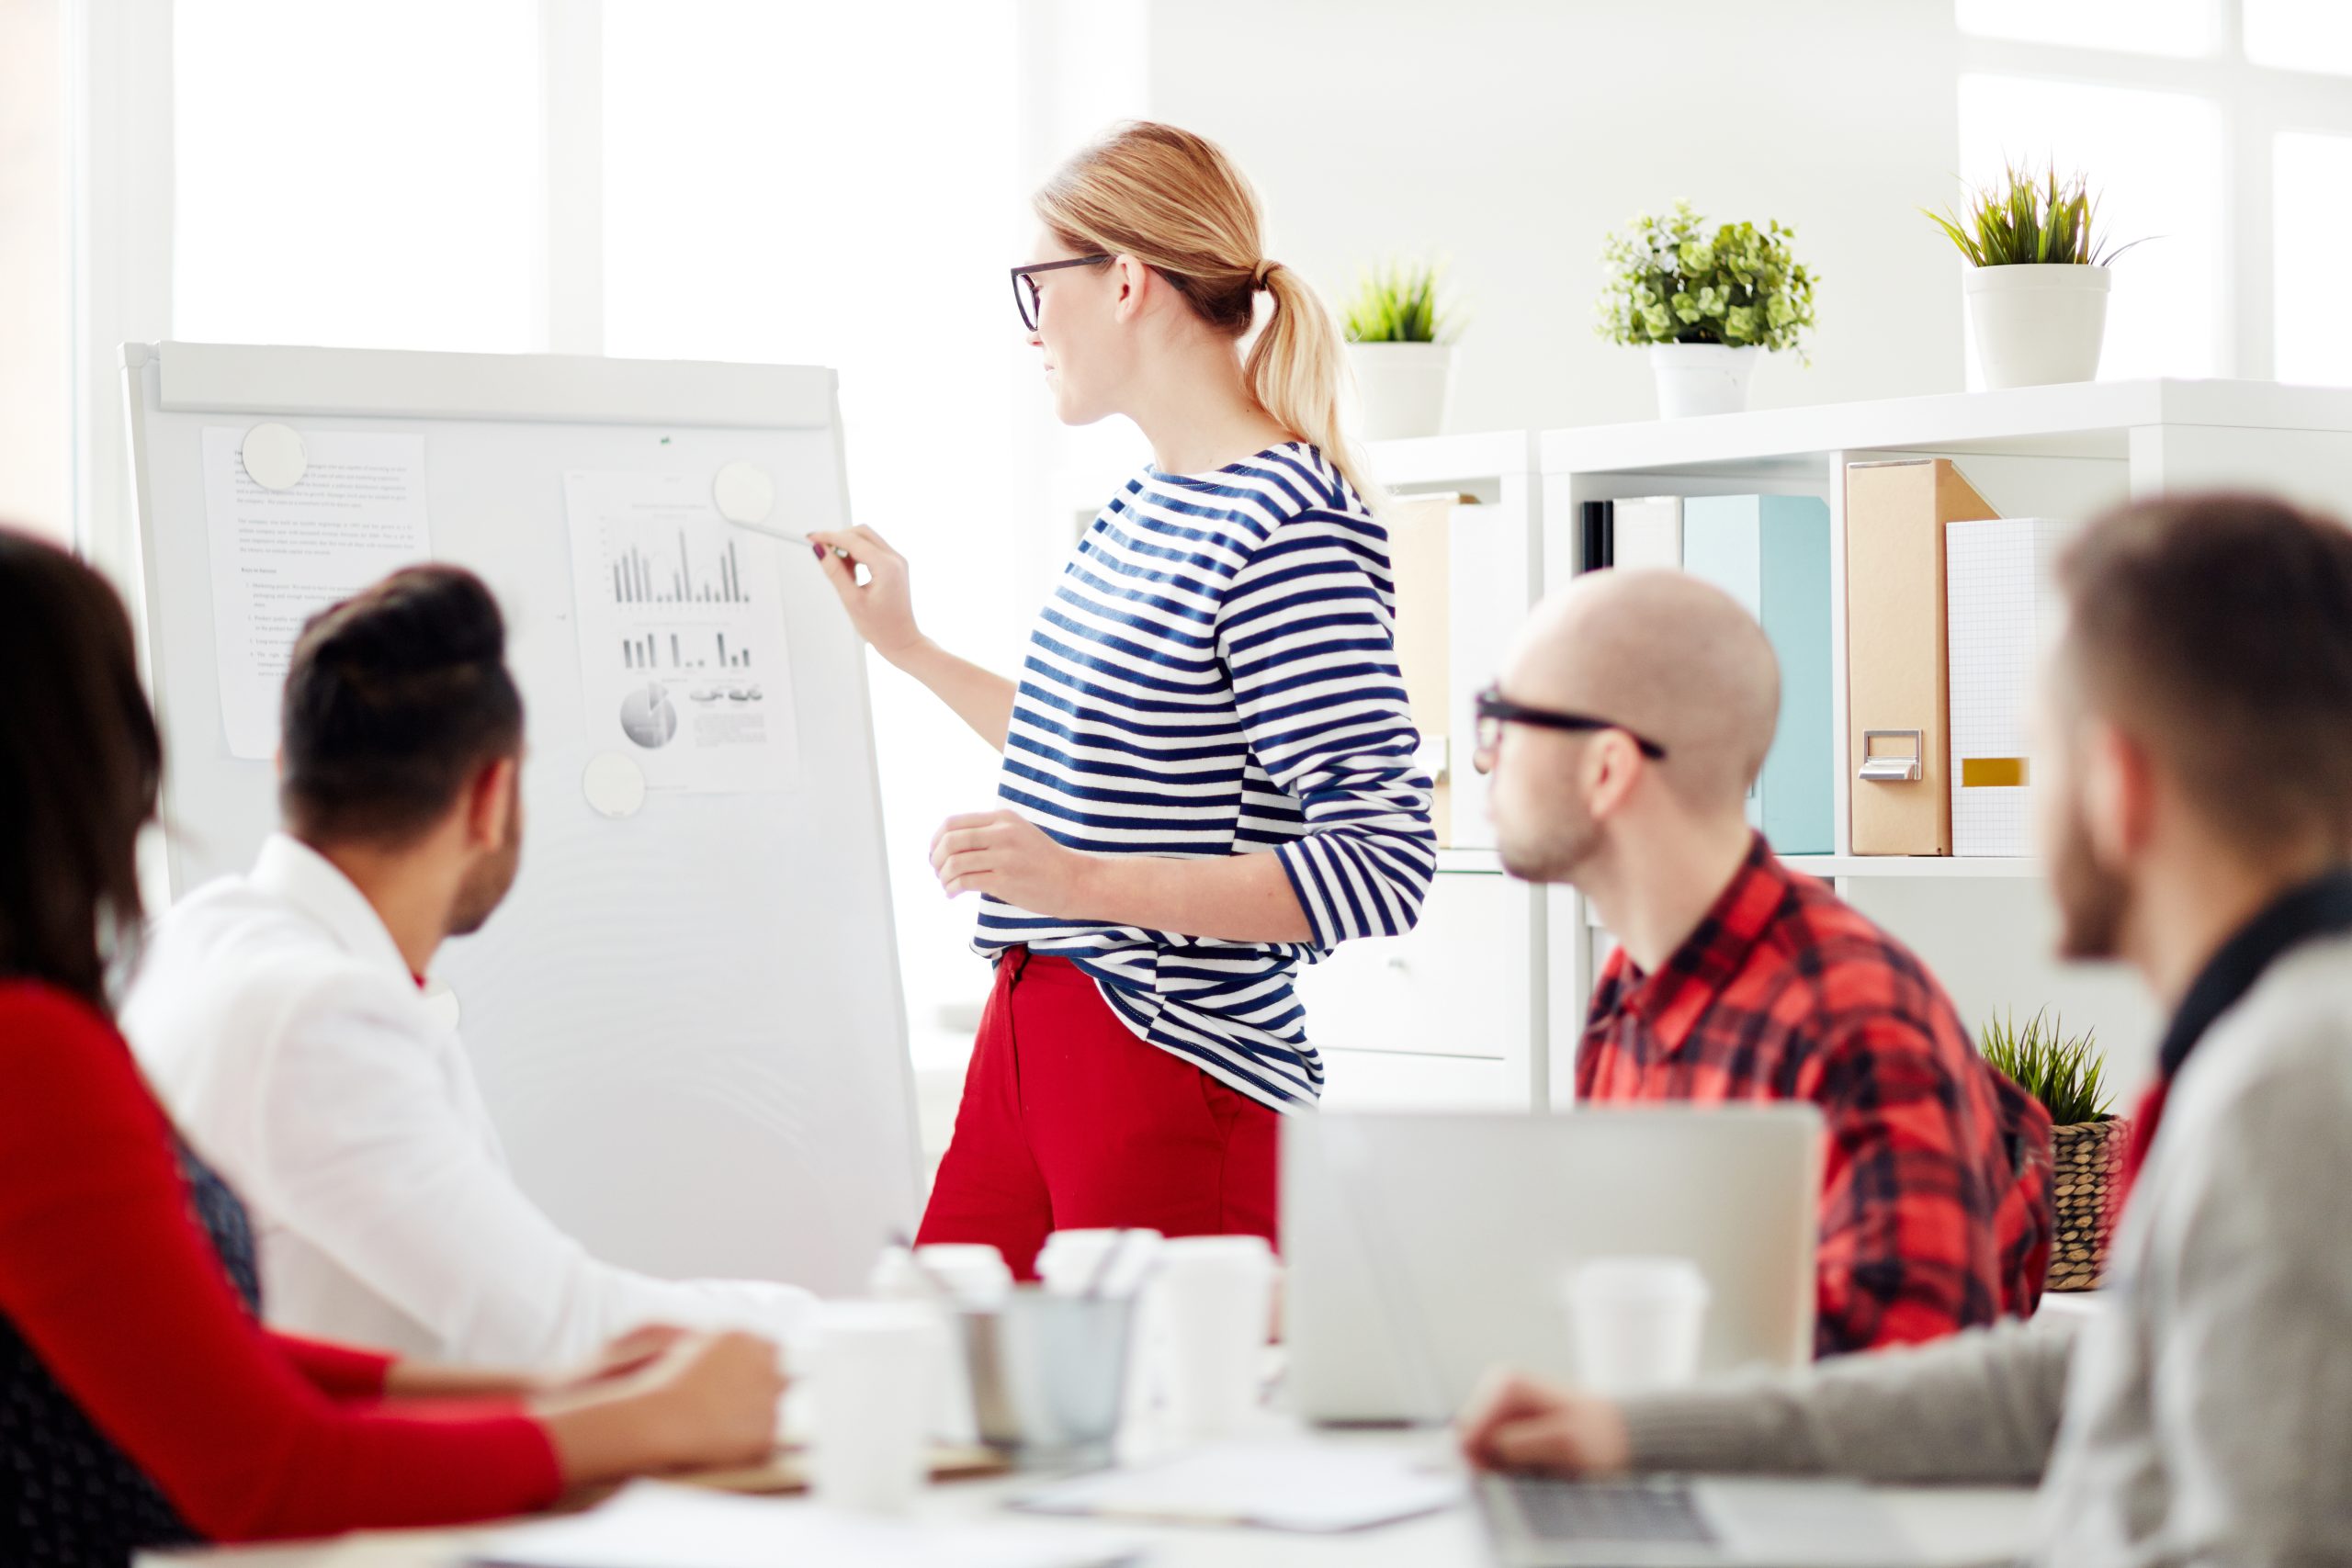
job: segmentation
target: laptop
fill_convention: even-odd
[[[1860,1483],[1761,1478],[1646,1476],[1592,1482],[1487,1474],[1476,1477],[1472,1494],[1499,1568],[1921,1568],[1973,1564],[1981,1560],[1913,1537],[1883,1501]],[[1453,1172],[1379,1161],[1420,1152],[1395,1126],[1408,1121],[1464,1123],[1433,1136],[1458,1155],[1469,1152],[1461,1134],[1483,1130],[1487,1162],[1499,1159],[1522,1179],[1532,1173],[1523,1147],[1498,1157],[1493,1147],[1544,1137],[1508,1130],[1503,1123],[1609,1120],[1624,1132],[1645,1132],[1644,1149],[1688,1151],[1691,1126],[1714,1116],[1727,1148],[1755,1138],[1741,1170],[1715,1169],[1725,1210],[1746,1213],[1750,1185],[1779,1189],[1791,1174],[1804,1174],[1805,1215],[1804,1354],[1809,1359],[1813,1203],[1817,1188],[1817,1156],[1785,1168],[1786,1140],[1800,1134],[1817,1151],[1821,1123],[1808,1108],[1581,1112],[1572,1117],[1328,1118],[1319,1133],[1294,1140],[1285,1123],[1284,1175],[1314,1156],[1315,1213],[1327,1225],[1317,1237],[1332,1254],[1351,1241],[1364,1304],[1387,1323],[1401,1408],[1445,1405],[1447,1381],[1440,1324],[1465,1300],[1460,1288],[1417,1268],[1406,1236],[1429,1219],[1425,1207],[1397,1195],[1428,1183],[1452,1187]],[[1731,1344],[1774,1323],[1771,1296],[1747,1304],[1753,1322]],[[1720,1228],[1690,1224],[1672,1231],[1683,1239],[1712,1243]],[[2010,1525],[2020,1541],[2028,1502],[2009,1497]],[[1584,1126],[1573,1135],[1580,1144],[1612,1136]],[[1520,1212],[1517,1200],[1497,1201],[1490,1187],[1487,1206]],[[2011,1560],[2013,1550],[1981,1558],[1987,1564]],[[1779,1226],[1785,1218],[1775,1209],[1763,1215]],[[1555,1336],[1566,1337],[1555,1306]],[[1285,1226],[1294,1213],[1285,1186]]]
[[[1303,1417],[1324,1426],[1445,1421],[1498,1362],[1565,1382],[1575,1375],[1562,1287],[1575,1264],[1611,1254],[1667,1254],[1691,1258],[1706,1277],[1711,1292],[1701,1372],[1805,1365],[1814,1353],[1815,1259],[1823,1123],[1811,1105],[1592,1108],[1560,1113],[1320,1113],[1283,1122],[1282,1192],[1289,1399]],[[1363,1197],[1425,1327],[1431,1377],[1417,1380],[1352,1205]],[[1356,1161],[1368,1161],[1374,1176],[1359,1183],[1342,1173]]]

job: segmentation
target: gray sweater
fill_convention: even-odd
[[[1853,1356],[1803,1372],[1633,1401],[1626,1408],[1637,1468],[1838,1473],[1885,1481],[2042,1482],[2034,1560],[2067,1567],[2352,1562],[2352,939],[2326,938],[2285,953],[2214,1026],[2182,1068],[2113,1247],[2106,1311],[2078,1328],[2011,1322],[1914,1349]]]

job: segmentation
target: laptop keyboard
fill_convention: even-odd
[[[1532,1478],[1514,1478],[1507,1484],[1532,1537],[1545,1543],[1589,1541],[1712,1545],[1715,1539],[1702,1518],[1688,1484],[1671,1482],[1609,1483],[1577,1483]]]

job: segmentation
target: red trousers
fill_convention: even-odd
[[[1015,947],[1002,955],[978,1031],[950,1145],[938,1171],[918,1242],[992,1242],[1019,1279],[1029,1279],[1046,1235],[1057,1229],[1146,1226],[1169,1235],[1254,1234],[1275,1241],[1279,1113],[1135,1034],[1103,999],[1095,983],[1070,962]]]

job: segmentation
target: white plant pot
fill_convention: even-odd
[[[1356,386],[1363,439],[1375,441],[1439,434],[1446,423],[1453,390],[1455,350],[1453,344],[1422,343],[1351,343],[1346,345]]]
[[[1963,288],[1984,383],[1992,389],[2093,380],[2099,366],[2111,276],[2109,267],[2065,264],[2030,264],[1970,268],[1963,276]]]
[[[1649,347],[1650,365],[1656,383],[1660,418],[1669,419],[1743,412],[1747,408],[1749,378],[1762,351],[1759,347],[1702,344],[1658,344]]]

